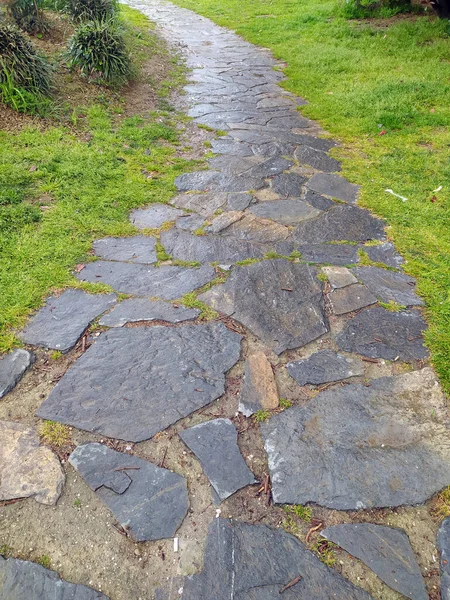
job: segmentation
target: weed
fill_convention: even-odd
[[[41,440],[46,444],[53,447],[60,448],[68,445],[71,441],[71,435],[68,426],[54,421],[47,420],[40,426],[40,432]]]
[[[235,264],[240,266],[244,266],[253,264],[257,262],[259,262],[260,259],[254,258],[250,258],[239,261],[238,260]]]
[[[380,301],[379,304],[387,310],[391,312],[399,312],[406,309],[406,306],[401,305],[392,300],[386,303]]]
[[[322,272],[319,272],[316,277],[317,277],[317,279],[323,282],[328,282],[328,278],[326,274]]]
[[[333,567],[336,561],[336,557],[334,551],[337,546],[333,543],[329,541],[324,538],[319,536],[319,538],[312,544],[311,549],[318,557],[321,561],[329,567]]]
[[[312,512],[311,508],[300,505],[286,505],[282,508],[288,513],[296,516],[302,520],[306,522],[310,522],[312,517]]]
[[[171,260],[172,257],[165,250],[161,243],[158,241],[155,246],[156,253],[157,259],[158,261],[163,262],[170,260]]]
[[[199,227],[193,231],[194,235],[199,236],[203,236],[207,235],[206,231],[205,231],[204,227]]]
[[[204,303],[198,300],[197,296],[195,292],[192,292],[187,294],[181,299],[180,303],[186,307],[200,310],[199,318],[207,321],[216,319],[218,317],[218,313]]]
[[[45,568],[48,569],[51,567],[51,560],[49,556],[48,555],[44,555],[39,558],[38,558],[36,562]]]
[[[2,544],[4,545],[0,545],[0,555],[7,558],[8,557],[12,554],[12,548],[6,544]]]
[[[201,263],[197,261],[186,261],[178,259],[172,259],[171,263],[174,266],[193,267],[191,268],[200,267]]]
[[[50,357],[53,360],[57,360],[62,357],[62,352],[58,350],[55,350],[51,352]]]
[[[78,498],[76,498],[73,503],[73,506],[76,508],[81,508],[82,504],[80,499]]]
[[[291,400],[284,398],[280,398],[279,402],[279,406],[284,409],[285,409],[289,408],[293,406],[293,402]]]
[[[437,495],[432,504],[431,509],[431,513],[437,518],[442,519],[450,517],[450,486],[448,486]]]
[[[257,423],[265,422],[271,416],[271,412],[270,411],[261,409],[255,412],[252,417]]]

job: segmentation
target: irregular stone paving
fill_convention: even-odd
[[[239,360],[241,336],[220,324],[188,325],[176,328],[160,326],[149,328],[116,329],[102,334],[94,343],[66,373],[38,410],[38,416],[71,425],[81,429],[106,435],[110,437],[136,442],[149,439],[162,430],[222,395],[225,388],[225,373]]]
[[[98,443],[88,443],[77,447],[69,457],[69,461],[98,496],[108,507],[123,527],[135,541],[157,540],[172,537],[180,526],[188,510],[187,482],[183,477],[168,470],[159,467],[138,457],[118,452]]]
[[[56,572],[49,570],[38,564],[13,558],[5,559],[0,554],[0,600],[101,600],[109,600],[107,596],[89,587],[63,581]]]
[[[432,369],[426,368],[421,371],[373,380],[368,385],[353,384],[342,387],[335,387],[320,393],[304,406],[297,406],[274,416],[261,427],[269,462],[274,500],[278,503],[303,504],[313,502],[329,508],[344,510],[419,504],[447,485],[450,477],[450,447],[448,443],[448,428],[450,424],[444,397]],[[431,406],[439,416],[439,422],[429,421]]]
[[[241,358],[241,335],[234,332],[236,325],[249,339],[242,345],[247,359],[240,397],[232,393],[245,415],[264,409],[274,413],[261,427],[271,475],[273,500],[277,503],[315,503],[340,510],[411,505],[424,501],[450,483],[448,428],[450,420],[440,387],[431,369],[422,368],[428,356],[422,335],[426,327],[413,279],[401,272],[403,260],[387,237],[386,223],[357,205],[359,187],[343,178],[333,150],[337,145],[296,109],[306,103],[278,86],[283,77],[270,55],[204,18],[162,0],[128,0],[160,26],[164,35],[182,50],[191,73],[185,96],[186,109],[195,122],[226,132],[211,143],[215,157],[208,159],[208,169],[180,175],[176,181],[177,193],[169,204],[155,204],[131,212],[130,221],[142,234],[132,237],[99,239],[93,246],[97,259],[76,274],[79,280],[110,285],[117,292],[133,295],[100,319],[103,327],[119,328],[103,332],[62,378],[39,409],[37,415],[95,433],[134,442],[146,440],[223,395],[228,371]],[[285,599],[369,598],[368,594],[323,565],[297,539],[280,530],[217,519],[210,526],[203,569],[191,578],[170,580],[169,591],[156,590],[157,600],[223,600],[274,600],[285,585],[301,575],[299,582],[282,592]],[[91,320],[112,308],[117,299],[113,295],[91,296],[71,289],[58,299],[51,298],[22,334],[26,343],[67,350],[73,346]],[[218,465],[214,420],[181,433],[186,439],[194,435],[201,464],[223,498],[237,488],[231,480],[236,462],[244,463],[235,443],[236,429],[227,421],[227,448],[234,448]],[[281,411],[275,377],[291,378],[290,385],[328,385],[327,391]],[[197,298],[219,312],[224,323],[183,322],[199,316],[198,310],[182,307],[181,297],[212,283],[218,274],[224,283],[212,285]],[[97,493],[109,494],[120,504],[135,485],[135,472],[121,475],[133,480],[122,495],[104,485],[105,470],[93,471]],[[409,362],[412,373],[373,380],[376,367],[391,368],[384,361]],[[173,535],[173,521],[162,512],[160,536]],[[160,265],[157,241],[170,258]],[[251,484],[254,478],[248,470],[239,485]],[[106,303],[87,311],[86,302]],[[199,263],[197,267],[179,265],[179,260]],[[83,446],[72,457],[81,456],[90,446]],[[171,325],[154,325],[155,319]]]
[[[201,462],[204,471],[220,500],[224,500],[243,487],[256,483],[254,476],[246,464],[239,450],[237,443],[237,432],[232,422],[228,419],[216,419],[192,427],[181,432],[180,437]]]
[[[366,523],[359,524],[343,524],[329,527],[321,532],[322,536],[340,546],[353,556],[360,559],[380,577],[389,586],[412,600],[429,600],[421,573],[406,533],[402,530],[389,527]]]
[[[51,449],[40,445],[38,436],[35,430],[23,424],[9,421],[0,421],[0,502],[20,498],[34,498],[37,502],[48,505],[54,505],[60,496],[65,480],[65,476],[58,459]]]
[[[448,517],[442,521],[437,537],[437,541],[440,557],[441,592],[441,596],[442,600],[448,600],[450,597],[450,518]]]
[[[0,398],[1,398],[14,389],[17,384],[22,378],[25,373],[33,363],[35,359],[33,354],[23,349],[16,349],[0,360]]]
[[[241,600],[273,600],[280,598],[308,600],[370,600],[371,596],[360,588],[354,586],[335,571],[327,567],[314,556],[298,539],[282,530],[259,525],[254,525],[217,518],[210,526],[206,544],[203,568],[200,573],[185,579],[182,589],[182,600],[227,600],[234,598]],[[302,580],[281,594],[279,590],[300,576]],[[178,596],[160,593],[160,600],[173,600]]]

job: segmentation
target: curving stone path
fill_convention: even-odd
[[[130,219],[140,233],[133,237],[107,238],[94,242],[95,260],[75,275],[79,280],[105,283],[132,297],[120,302],[116,295],[92,295],[73,289],[49,300],[21,335],[25,343],[69,351],[92,320],[99,316],[103,330],[69,369],[37,410],[37,416],[117,440],[158,444],[164,429],[176,424],[177,442],[194,453],[214,490],[213,499],[219,503],[256,481],[238,445],[242,430],[231,420],[197,414],[187,425],[183,420],[218,399],[218,407],[227,388],[227,372],[245,358],[240,398],[232,392],[234,414],[271,416],[261,425],[274,503],[315,504],[342,511],[419,504],[450,483],[450,415],[434,371],[426,365],[428,355],[423,336],[426,326],[414,280],[401,271],[403,261],[386,235],[386,223],[357,205],[359,189],[340,175],[340,164],[329,152],[336,144],[296,109],[305,103],[277,85],[283,78],[269,54],[204,18],[162,0],[128,0],[159,25],[164,35],[180,48],[192,73],[186,96],[187,111],[195,123],[226,132],[211,143],[216,157],[209,159],[209,169],[181,175],[175,180],[178,192],[169,205],[155,204],[132,212]],[[321,563],[299,540],[279,529],[218,519],[210,524],[203,563],[196,561],[196,576],[175,579],[155,592],[157,600],[256,600],[293,599],[367,599],[370,595]],[[104,441],[78,446],[71,455],[70,462],[136,541],[174,536],[188,509],[182,459],[175,474],[148,461],[109,449]],[[402,533],[368,524],[355,531],[350,527],[327,530],[327,535],[367,564],[390,585],[412,599],[427,597],[411,548]],[[3,394],[11,389],[30,365],[29,355],[13,367],[14,355],[0,362]],[[0,579],[0,599],[14,582],[26,589],[30,577],[48,577],[10,561],[6,579]],[[303,402],[281,402],[277,389],[281,377],[304,390]],[[447,529],[441,533],[441,549],[447,557]],[[161,264],[159,243],[170,258]],[[376,377],[376,367],[383,367],[389,377]],[[189,490],[189,502],[195,498],[195,487]],[[448,588],[448,569],[442,564]]]

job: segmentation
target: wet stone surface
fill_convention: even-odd
[[[284,259],[275,259],[235,268],[225,284],[216,286],[198,298],[218,311],[233,317],[247,327],[278,354],[287,349],[300,347],[326,333],[328,328],[322,306],[322,295],[320,282],[316,277],[316,270],[306,265],[293,263]]]
[[[356,278],[349,269],[339,266],[326,266],[321,269],[326,276],[330,284],[333,289],[339,289],[358,282]]]
[[[20,335],[21,339],[27,344],[49,348],[66,352],[73,348],[89,324],[97,317],[116,304],[116,294],[88,294],[82,290],[70,289],[57,296],[49,297],[44,307],[37,312]]]
[[[0,398],[1,398],[14,389],[17,384],[22,378],[25,373],[34,362],[35,358],[33,354],[23,349],[16,349],[9,353],[4,358],[0,358]]]
[[[235,427],[229,419],[215,419],[184,430],[180,434],[181,439],[198,458],[204,471],[220,500],[224,500],[243,487],[256,483],[254,476],[243,459],[237,444],[237,432]]]
[[[310,244],[306,245],[299,245],[297,248],[301,255],[303,260],[307,262],[320,263],[335,265],[343,265],[356,264],[358,261],[358,255],[357,246],[346,244]]]
[[[271,186],[272,190],[283,198],[294,197],[292,198],[297,198],[301,195],[302,186],[307,182],[307,178],[295,173],[285,173],[273,177],[271,181]]]
[[[299,385],[305,385],[310,384],[317,385],[341,380],[356,376],[360,376],[364,374],[364,363],[359,359],[346,356],[330,350],[323,350],[310,356],[309,358],[293,362],[287,364],[287,368],[290,375],[296,380]]]
[[[359,524],[344,524],[328,527],[320,535],[333,542],[364,563],[371,569],[389,586],[412,600],[429,600],[421,573],[406,533],[402,530],[368,523]]]
[[[103,326],[114,327],[121,327],[126,324],[131,322],[148,321],[164,321],[172,323],[178,323],[189,320],[195,319],[201,312],[197,309],[189,309],[179,305],[173,305],[169,303],[161,301],[154,301],[142,298],[131,298],[125,300],[117,305],[111,312],[105,315],[100,319],[99,324]]]
[[[119,261],[127,261],[135,263],[140,263],[149,264],[157,261],[156,250],[156,239],[151,237],[139,236],[120,238],[111,237],[98,240],[94,242],[93,247],[96,255],[106,260]]]
[[[372,380],[368,385],[354,384],[330,389],[318,394],[305,407],[292,407],[275,416],[261,426],[271,474],[273,498],[276,503],[304,504],[310,502],[340,510],[351,510],[367,508],[420,504],[450,483],[450,451],[446,432],[449,422],[444,396],[431,368],[402,375]],[[439,416],[439,423],[429,419],[431,405]]]
[[[363,285],[357,283],[349,286],[331,291],[327,296],[334,314],[339,315],[346,314],[374,304],[377,302],[377,298]]]
[[[88,443],[77,447],[69,457],[69,461],[89,486],[112,512],[121,525],[135,541],[156,540],[173,537],[183,520],[189,507],[186,481],[183,477],[140,458],[116,451],[98,443]]]
[[[380,300],[387,303],[394,302],[402,306],[409,306],[422,305],[423,301],[415,294],[415,280],[407,275],[372,266],[354,267],[353,272],[359,280],[363,282]]]
[[[374,263],[383,263],[389,267],[398,268],[404,263],[404,259],[396,252],[393,244],[389,242],[385,242],[381,244],[373,246],[365,246],[363,250]]]
[[[168,205],[162,204],[152,204],[148,208],[138,209],[131,212],[130,216],[130,220],[133,225],[139,229],[156,229],[161,227],[164,223],[174,221],[180,216],[184,214],[182,211]]]
[[[189,325],[177,328],[160,326],[149,328],[117,329],[102,334],[95,342],[64,376],[38,410],[39,417],[66,423],[82,429],[129,441],[139,441],[149,439],[158,432],[222,395],[224,391],[224,373],[236,363],[239,357],[241,336],[227,329],[221,324]],[[97,392],[92,395],[93,387]]]
[[[448,517],[443,520],[438,531],[437,542],[440,558],[440,564],[441,586],[440,588],[442,600],[448,600],[450,597],[450,518]]]
[[[284,225],[293,225],[305,220],[318,216],[321,212],[302,201],[298,200],[290,200],[268,201],[253,205],[249,210],[256,216],[276,221]]]
[[[332,174],[317,174],[312,177],[307,184],[310,189],[321,194],[347,202],[353,203],[357,200],[359,188],[358,186],[350,183],[340,176]]]
[[[13,558],[5,559],[0,555],[0,600],[44,600],[44,598],[59,600],[109,600],[107,596],[89,587],[63,581],[56,572],[49,570],[38,564]]]

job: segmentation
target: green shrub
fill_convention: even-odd
[[[67,11],[75,21],[105,21],[110,19],[116,15],[117,9],[117,0],[67,0]]]
[[[0,24],[0,84],[10,89],[13,87],[44,96],[49,96],[51,89],[51,68],[46,59],[39,54],[31,43],[16,27],[5,24]]]
[[[402,12],[409,12],[413,10],[413,7],[410,0],[343,0],[343,9],[344,15],[348,18],[382,17],[389,17]]]
[[[41,0],[8,0],[6,5],[8,14],[21,29],[33,34],[44,33],[49,30],[49,24],[43,14]]]
[[[68,55],[70,68],[79,68],[81,73],[90,76],[97,76],[100,80],[113,85],[123,85],[128,79],[130,72],[130,60],[120,25],[110,19],[109,21],[93,21],[83,24],[75,33],[69,41]]]

